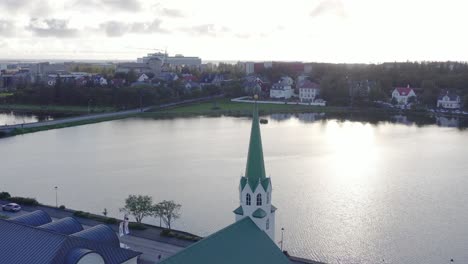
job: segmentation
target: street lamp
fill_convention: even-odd
[[[88,102],[88,114],[90,114],[90,107],[92,100],[93,99],[89,99]]]
[[[58,187],[56,186],[54,187],[55,191],[56,205],[57,209],[58,207]]]
[[[284,237],[283,234],[284,236],[284,228],[281,228],[281,251],[283,252]]]

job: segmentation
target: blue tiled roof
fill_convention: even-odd
[[[52,220],[48,214],[41,210],[37,210],[30,213],[19,216],[18,217],[10,218],[10,220],[15,222],[25,224],[27,225],[36,227],[42,225],[52,222]]]
[[[77,249],[73,249],[67,256],[65,262],[65,264],[75,264],[82,258],[86,255],[92,253],[97,253],[93,251],[88,249],[80,248],[75,248]]]
[[[92,251],[100,255],[104,260],[106,264],[119,264],[127,261],[140,255],[141,253],[130,250],[120,248],[120,244],[117,236],[110,227],[100,225],[90,229],[86,232],[81,231],[77,233],[79,235],[67,235],[59,232],[70,232],[77,228],[75,220],[72,218],[47,224],[45,226],[35,227],[17,220],[18,218],[22,221],[43,217],[44,216],[34,212],[17,218],[13,221],[0,219],[0,263],[23,263],[46,264],[75,264],[77,260]],[[39,223],[35,221],[28,221],[34,224]]]
[[[79,222],[75,219],[71,217],[67,217],[38,227],[46,229],[53,231],[63,234],[67,235],[79,232],[83,230],[83,228]]]
[[[71,236],[78,237],[98,242],[106,243],[110,245],[115,247],[119,247],[120,243],[118,238],[115,232],[109,227],[105,225],[101,224],[79,232],[71,235]]]

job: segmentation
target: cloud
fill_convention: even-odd
[[[142,8],[141,2],[138,0],[75,0],[73,6],[77,7],[94,8],[92,9],[98,8],[102,8],[115,10],[119,10],[133,12],[140,11]]]
[[[178,9],[162,8],[160,12],[161,14],[161,15],[169,17],[177,18],[181,18],[184,17],[184,14],[179,10]]]
[[[194,35],[209,36],[214,37],[220,34],[226,33],[231,31],[229,28],[225,27],[219,27],[213,24],[202,24],[204,25],[199,25],[187,28],[182,28],[181,30],[187,33]]]
[[[340,0],[323,0],[313,9],[310,15],[313,17],[317,17],[328,14],[332,14],[337,16],[340,17],[346,17],[346,14],[344,6],[342,1]]]
[[[30,31],[35,35],[41,37],[54,37],[63,38],[76,37],[79,33],[77,29],[71,28],[68,27],[68,20],[60,19],[45,19],[31,18],[29,25],[25,28]]]
[[[15,26],[13,22],[8,20],[4,20],[0,19],[0,36],[3,36],[8,37],[14,35],[15,30]]]
[[[30,4],[30,0],[0,0],[0,8],[3,10],[14,12],[15,12],[29,5]]]
[[[104,31],[108,37],[119,37],[129,33],[140,34],[164,33],[168,33],[169,32],[161,27],[162,21],[158,19],[156,19],[150,22],[140,22],[128,23],[116,21],[108,21],[104,23],[100,24],[100,29]]]

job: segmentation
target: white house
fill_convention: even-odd
[[[277,83],[273,84],[270,90],[270,96],[271,98],[280,99],[288,99],[292,97],[294,93],[293,89],[292,88],[293,82],[292,78],[285,76],[287,77],[282,77]]]
[[[297,88],[298,86],[299,94],[299,98],[301,102],[306,102],[311,103],[309,102],[314,102],[320,93],[320,88],[318,83],[312,82],[309,80],[304,80],[300,82],[299,82]]]
[[[144,73],[140,75],[137,80],[139,82],[144,82],[150,78],[145,74]]]
[[[416,95],[413,89],[408,85],[407,87],[397,87],[393,90],[392,95],[392,100],[395,99],[398,104],[402,105],[406,105],[410,102],[410,98],[413,97],[416,99]]]
[[[100,85],[103,86],[107,85],[108,83],[106,79],[104,77],[100,77],[99,82]]]
[[[438,98],[437,103],[437,107],[439,107],[447,109],[459,109],[461,106],[461,97],[453,93],[451,93],[447,90],[446,89]]]

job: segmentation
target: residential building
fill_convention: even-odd
[[[157,58],[152,58],[147,61],[143,63],[122,63],[118,64],[116,69],[115,72],[118,73],[128,73],[131,71],[135,72],[137,74],[147,73],[151,73],[157,76],[161,73],[161,69],[163,61],[161,59]]]
[[[412,100],[409,98],[413,97],[415,101],[416,99],[416,95],[413,89],[409,85],[406,87],[397,87],[393,90],[392,95],[392,100],[394,100],[400,105],[407,105]]]
[[[256,264],[260,263],[277,264],[286,264],[291,263],[288,258],[275,243],[275,215],[276,209],[272,204],[271,196],[272,188],[271,180],[266,175],[264,163],[257,105],[255,104],[254,109],[245,176],[241,177],[239,186],[240,198],[240,206],[234,211],[236,222],[196,243],[161,262],[163,264],[197,263],[210,264]]]
[[[0,219],[0,229],[1,239],[0,246],[1,258],[1,263],[65,264],[136,264],[141,253],[126,249],[120,247],[120,241],[116,234],[109,226],[103,225],[97,225],[86,229],[74,218],[68,217],[53,221],[48,214],[43,211],[37,210],[27,214],[5,220]]]
[[[293,81],[291,77],[285,76],[287,77],[282,77],[277,83],[273,84],[270,90],[270,97],[276,99],[288,99],[292,97],[294,93],[293,88],[292,90]]]
[[[311,81],[307,79],[302,81],[298,82],[299,98],[301,102],[308,103],[314,102],[317,97],[319,96],[320,92],[320,87],[318,83]]]
[[[459,109],[461,106],[461,100],[460,96],[454,93],[447,90],[444,90],[439,96],[437,102],[437,107],[448,109]]]
[[[140,75],[137,80],[139,82],[144,82],[148,80],[150,78],[144,73]]]

